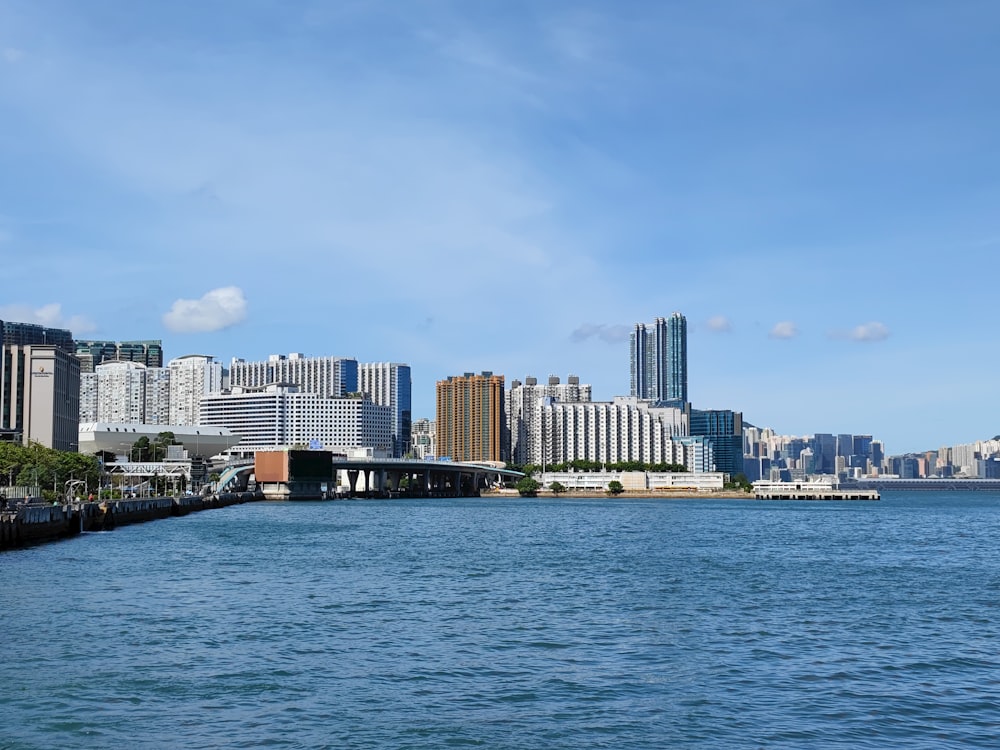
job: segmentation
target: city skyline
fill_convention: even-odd
[[[434,383],[452,373],[489,370],[513,379],[572,371],[593,385],[595,401],[629,393],[628,335],[635,322],[681,310],[688,319],[689,400],[699,409],[738,409],[747,422],[788,434],[853,432],[879,435],[893,454],[987,439],[1000,431],[984,377],[999,365],[987,303],[1000,262],[995,194],[1000,157],[992,146],[1000,104],[990,96],[999,9],[989,4],[780,2],[666,6],[555,2],[541,7],[372,2],[348,7],[219,1],[200,7],[95,2],[0,0],[0,165],[0,256],[5,268],[0,318],[70,329],[80,340],[161,340],[170,357],[202,352],[259,360],[278,350],[408,363],[413,373],[413,418],[434,415]],[[924,404],[945,404],[929,420]]]

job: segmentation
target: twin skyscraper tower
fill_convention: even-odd
[[[686,319],[680,312],[675,312],[668,318],[658,317],[652,325],[641,323],[637,324],[630,338],[631,395],[645,400],[688,402],[687,373],[687,330]]]

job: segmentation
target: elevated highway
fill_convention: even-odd
[[[461,497],[476,497],[483,490],[507,480],[516,480],[525,476],[521,472],[474,463],[404,459],[361,459],[333,458],[334,471],[346,475],[346,496],[385,497],[395,496],[416,497],[446,496]]]

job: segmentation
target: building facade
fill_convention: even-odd
[[[188,355],[170,361],[168,365],[169,373],[169,424],[184,425],[193,425],[200,424],[200,403],[205,396],[222,391],[222,365],[215,361],[213,357],[205,355]]]
[[[506,395],[505,407],[509,440],[508,456],[514,465],[540,464],[542,459],[540,416],[542,407],[547,399],[567,403],[591,402],[593,388],[589,385],[581,385],[577,376],[570,374],[566,384],[561,383],[559,377],[550,376],[546,384],[539,384],[536,378],[529,376],[524,381],[514,380]]]
[[[715,466],[715,471],[721,472],[734,476],[744,471],[743,451],[744,447],[742,413],[729,410],[699,410],[689,408],[689,435],[701,437],[712,443]]]
[[[668,318],[657,318],[651,326],[641,323],[637,324],[630,338],[630,395],[644,400],[688,402],[687,373],[687,334],[686,319],[680,312],[675,312]]]
[[[356,448],[372,448],[373,455],[388,457],[392,446],[391,431],[392,407],[375,404],[361,393],[342,398],[303,392],[298,386],[290,384],[271,384],[258,388],[233,387],[229,392],[207,395],[201,401],[201,425],[227,427],[241,439],[235,451],[248,455],[260,450],[272,450],[282,448],[315,448],[335,451]]]
[[[71,331],[64,329],[49,328],[37,324],[0,321],[0,345],[8,344],[21,346],[30,345],[36,345],[40,346],[49,345],[54,346],[67,353],[74,354],[75,346]]]
[[[700,438],[692,438],[687,435],[687,413],[679,407],[661,407],[634,397],[618,397],[610,402],[565,403],[550,401],[542,406],[540,424],[541,466],[581,460],[610,464],[633,461],[649,464],[682,464],[690,471],[711,471],[711,446]]]
[[[115,341],[79,340],[75,342],[75,354],[81,360],[81,373],[93,373],[98,365],[110,361],[126,361],[139,363],[151,368],[163,368],[163,355],[162,344],[161,340]]]
[[[413,421],[411,432],[411,451],[412,455],[419,459],[432,458],[436,456],[436,432],[435,421],[424,418]]]
[[[299,352],[286,355],[270,355],[267,360],[250,362],[237,358],[232,359],[229,373],[230,387],[258,388],[277,383],[297,385],[301,391],[328,397],[344,397],[358,390],[358,363],[354,358],[334,357],[307,357]]]
[[[79,362],[71,352],[55,345],[3,344],[0,360],[0,432],[5,439],[19,441],[25,444],[36,442],[46,447],[64,451],[78,451],[80,376]]]
[[[412,387],[410,366],[398,363],[380,362],[382,363],[364,363],[357,366],[358,390],[367,396],[376,404],[388,406],[392,409],[392,456],[399,458],[410,450],[412,413],[411,396]]]
[[[466,373],[461,376],[452,376],[436,383],[436,406],[437,456],[459,461],[478,462],[505,462],[507,458],[503,440],[506,424],[504,416],[504,377],[485,370],[482,374]]]

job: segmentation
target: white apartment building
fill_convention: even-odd
[[[168,364],[169,374],[169,416],[167,423],[178,425],[193,425],[200,424],[200,405],[203,398],[209,394],[221,392],[223,375],[221,363],[216,362],[213,357],[205,355],[188,355],[171,360]]]
[[[547,399],[553,399],[565,403],[591,402],[592,390],[591,385],[581,385],[577,376],[571,374],[564,385],[557,376],[550,376],[546,384],[539,384],[536,378],[528,376],[523,383],[515,379],[505,395],[505,409],[509,439],[509,455],[512,463],[519,465],[542,462],[542,448],[537,439],[540,434],[540,409]]]
[[[82,372],[80,376],[80,423],[92,423],[97,421],[98,399],[98,377],[96,372]]]
[[[413,421],[411,436],[411,451],[414,456],[422,460],[426,458],[436,456],[436,436],[435,421],[424,418]]]
[[[358,390],[358,364],[356,359],[330,356],[322,357],[308,357],[301,353],[291,353],[287,355],[272,354],[266,361],[249,362],[235,357],[231,362],[229,374],[230,387],[260,388],[277,383],[297,385],[302,392],[313,393],[322,396],[344,397]]]
[[[412,421],[411,393],[412,387],[410,366],[400,363],[380,362],[358,364],[358,390],[366,395],[376,404],[389,406],[392,410],[392,457],[402,457],[410,448]]]
[[[110,361],[97,365],[94,369],[97,376],[97,417],[95,421],[113,423],[144,423],[146,398],[145,387],[145,376],[146,366],[140,363],[127,361]]]
[[[152,425],[170,425],[170,393],[171,373],[170,368],[156,367],[147,367],[145,371],[145,396],[144,423]]]
[[[690,472],[710,471],[714,465],[710,442],[701,438],[688,436],[688,417],[683,409],[675,407],[655,407],[649,402],[632,397],[617,397],[611,402],[562,403],[555,401],[542,405],[536,441],[541,447],[541,454],[535,463],[553,464],[582,459],[607,463],[638,461],[649,464],[664,463],[683,464]]]
[[[317,447],[336,451],[357,448],[371,448],[376,456],[388,456],[391,448],[391,409],[387,406],[374,404],[370,399],[361,395],[341,398],[302,392],[298,386],[283,384],[272,384],[259,388],[233,387],[230,392],[206,395],[201,402],[201,424],[225,427],[240,437],[240,444],[233,451],[247,456],[258,450],[299,447]]]
[[[169,368],[149,367],[137,362],[112,360],[96,365],[93,372],[81,373],[80,414],[81,423],[105,422],[112,423],[169,425],[170,373]]]

